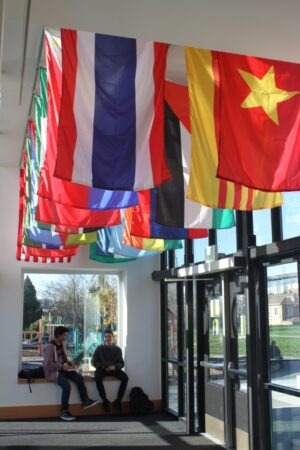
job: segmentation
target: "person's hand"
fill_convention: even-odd
[[[70,367],[68,364],[64,363],[63,366],[62,370],[63,368],[63,371],[68,371]]]
[[[72,362],[73,363],[69,364],[69,367],[73,369],[77,369],[78,368],[77,364],[76,364]]]
[[[106,370],[107,371],[114,371],[116,369],[115,365],[111,365],[107,367]]]

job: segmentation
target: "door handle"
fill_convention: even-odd
[[[243,378],[247,378],[247,369],[240,369],[236,368],[234,362],[232,361],[230,361],[227,366],[227,370],[230,377],[233,378],[236,376],[239,376]]]
[[[205,361],[200,361],[200,366],[207,368],[214,369],[216,369],[224,371],[224,363],[216,363]]]

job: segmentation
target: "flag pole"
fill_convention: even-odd
[[[26,140],[27,133],[28,121],[30,118],[34,98],[35,90],[36,85],[37,81],[40,64],[43,48],[45,29],[45,27],[43,27],[42,35],[41,38],[40,43],[37,60],[37,65],[34,79],[33,83],[31,99],[28,112],[27,119],[25,127],[24,136],[19,163],[19,167],[23,166],[22,165],[22,155]]]

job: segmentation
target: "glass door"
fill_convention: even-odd
[[[246,361],[247,351],[246,345],[247,327],[247,299],[242,274],[234,272],[220,273],[214,276],[213,281],[205,281],[205,299],[206,303],[205,324],[206,349],[204,359],[200,364],[204,368],[205,388],[205,430],[208,435],[227,448],[248,450],[248,416],[247,367]]]
[[[166,396],[166,406],[169,411],[177,416],[183,416],[184,414],[184,361],[184,343],[183,338],[184,334],[183,329],[184,318],[182,296],[183,283],[177,282],[171,282],[166,284],[166,329],[167,344],[166,353],[166,385],[167,389]]]
[[[245,290],[244,275],[232,274],[229,277],[229,287],[230,305],[226,312],[231,316],[227,322],[227,334],[229,342],[227,338],[227,354],[230,360],[227,364],[227,382],[226,389],[228,398],[231,395],[231,405],[228,406],[231,413],[232,422],[227,425],[229,429],[227,433],[228,439],[227,444],[231,442],[232,448],[247,450],[249,449],[248,422],[248,393],[247,370],[247,341],[248,329],[247,325],[248,305],[248,298]]]
[[[167,356],[167,376],[168,380],[167,384],[168,388],[167,393],[167,407],[176,414],[178,414],[178,343],[178,307],[176,287],[176,283],[171,283],[167,285]]]
[[[204,376],[205,384],[205,432],[223,445],[225,442],[225,430],[224,425],[225,421],[224,402],[224,392],[225,380],[224,376],[225,360],[225,342],[224,338],[225,334],[224,325],[224,293],[222,277],[217,275],[213,280],[205,282],[205,291],[206,313],[204,319],[205,323],[204,328],[206,331],[206,346],[205,359],[199,363],[205,368]]]
[[[268,392],[270,415],[270,430],[272,450],[300,449],[300,324],[299,301],[299,262],[295,260],[291,262],[282,262],[268,265],[265,269],[267,302],[267,312],[266,316],[267,326],[267,341],[265,347],[265,357],[268,362],[267,378],[263,386]]]

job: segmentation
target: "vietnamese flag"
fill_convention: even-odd
[[[194,48],[185,48],[190,107],[192,137],[191,162],[190,177],[187,192],[187,197],[192,200],[208,206],[240,210],[255,210],[280,206],[282,202],[282,195],[278,193],[271,193],[249,188],[242,184],[227,181],[217,178],[218,157],[219,129],[220,118],[216,112],[216,86],[218,82],[218,72],[213,65],[212,51]],[[232,126],[236,119],[232,118]]]
[[[218,74],[220,82],[215,91],[216,95],[215,111],[220,117],[218,143],[219,158],[218,177],[233,181],[255,188],[268,191],[287,191],[300,190],[300,64],[272,60],[212,51],[213,65]]]

